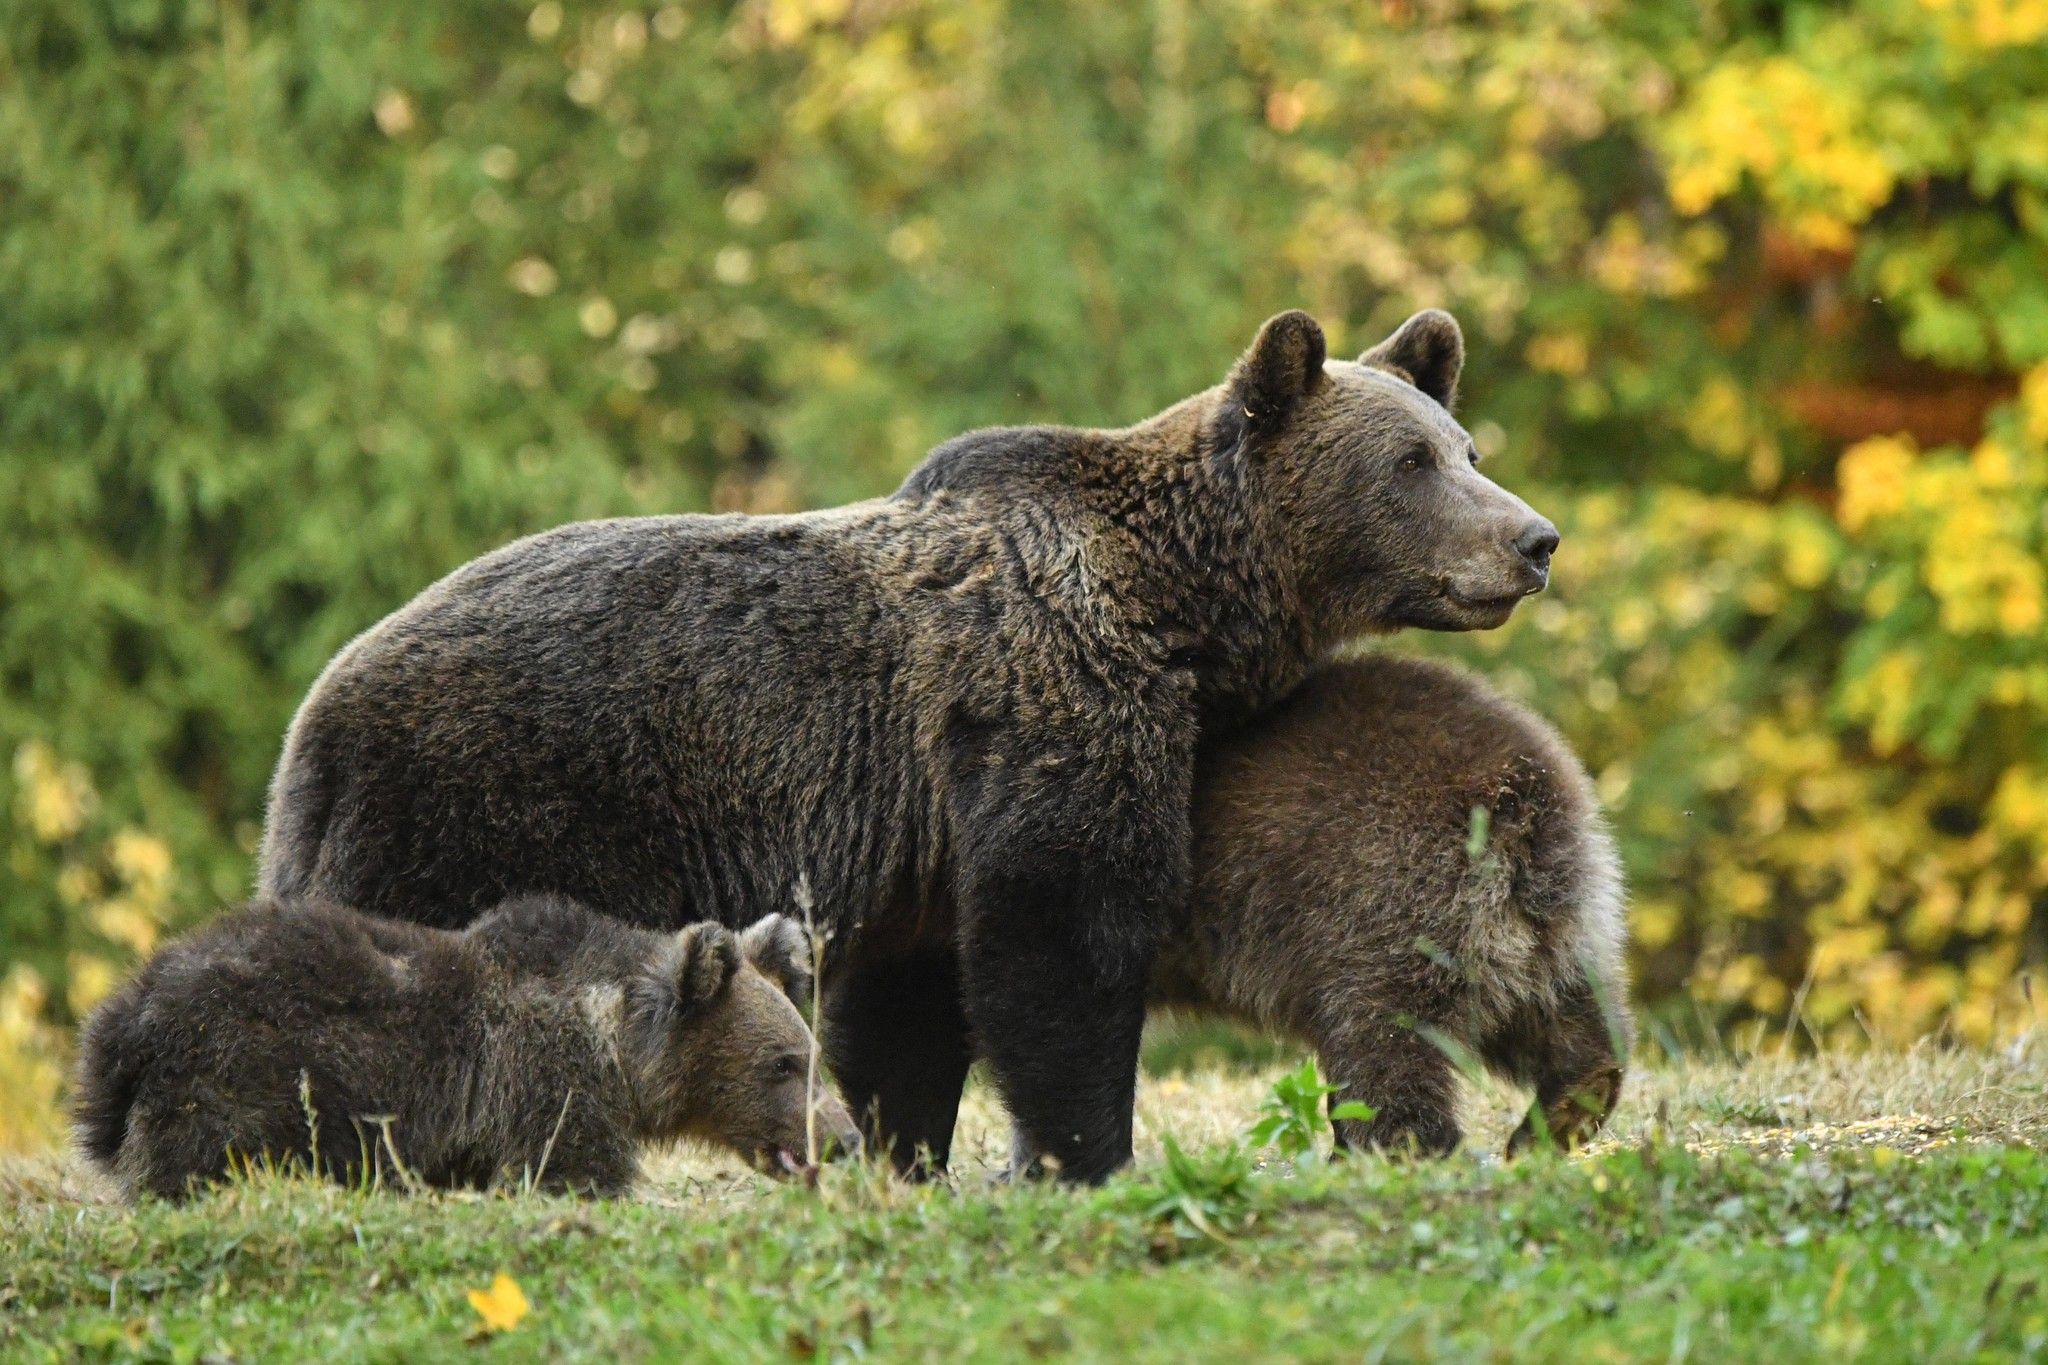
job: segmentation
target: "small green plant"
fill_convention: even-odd
[[[1325,1099],[1341,1088],[1323,1081],[1312,1058],[1278,1079],[1247,1136],[1253,1148],[1274,1148],[1284,1157],[1297,1161],[1314,1158],[1322,1136],[1328,1133],[1334,1120],[1370,1120],[1375,1111],[1363,1102],[1349,1101],[1334,1106],[1325,1114]]]
[[[1150,1221],[1166,1224],[1175,1238],[1225,1241],[1249,1222],[1256,1170],[1252,1153],[1270,1147],[1294,1162],[1312,1160],[1334,1119],[1371,1119],[1373,1108],[1356,1101],[1335,1105],[1326,1116],[1323,1102],[1340,1087],[1323,1082],[1312,1058],[1277,1080],[1243,1142],[1231,1142],[1198,1154],[1186,1153],[1170,1135],[1164,1139],[1166,1162],[1161,1175],[1137,1187],[1137,1210]]]
[[[1247,1151],[1238,1143],[1228,1143],[1204,1153],[1187,1153],[1170,1136],[1164,1139],[1165,1165],[1158,1177],[1142,1186],[1140,1212],[1150,1221],[1165,1224],[1178,1239],[1226,1241],[1248,1221],[1254,1165]]]

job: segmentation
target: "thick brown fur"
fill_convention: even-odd
[[[1455,321],[1430,311],[1356,362],[1327,361],[1321,329],[1301,312],[1273,317],[1223,383],[1129,429],[1014,428],[975,432],[939,447],[894,497],[801,516],[644,518],[569,525],[469,563],[352,643],[329,665],[296,716],[273,784],[260,870],[266,894],[325,896],[399,919],[458,925],[505,894],[568,894],[644,926],[673,927],[701,913],[735,925],[789,906],[806,885],[829,916],[826,1044],[838,1079],[899,1162],[945,1159],[973,1032],[1013,1114],[1071,1178],[1097,1180],[1127,1160],[1144,989],[1159,932],[1187,896],[1192,778],[1198,739],[1270,706],[1343,639],[1407,625],[1459,630],[1495,625],[1544,581],[1555,531],[1524,504],[1477,473],[1470,439],[1446,411],[1463,351]]]
[[[1255,726],[1206,753],[1196,789],[1195,894],[1184,918],[1164,937],[1152,998],[1160,1004],[1229,1014],[1313,1046],[1338,1101],[1361,1100],[1377,1111],[1372,1121],[1339,1121],[1340,1144],[1394,1151],[1447,1152],[1460,1142],[1455,1068],[1467,1060],[1535,1090],[1536,1110],[1553,1141],[1573,1144],[1599,1129],[1617,1100],[1631,1029],[1624,961],[1623,883],[1613,844],[1584,768],[1549,724],[1464,671],[1440,664],[1374,654],[1323,670]],[[1510,1141],[1514,1151],[1540,1131],[1533,1117]]]
[[[246,1163],[300,1166],[347,1183],[475,1187],[531,1181],[543,1189],[612,1195],[632,1182],[640,1143],[695,1137],[739,1151],[771,1171],[807,1154],[807,1132],[850,1145],[859,1138],[842,1106],[813,1085],[812,1037],[790,993],[808,988],[809,940],[799,925],[776,915],[739,934],[709,923],[668,935],[633,929],[558,898],[531,897],[503,904],[460,932],[389,922],[326,903],[254,902],[170,944],[90,1017],[82,1035],[73,1113],[79,1149],[128,1193],[176,1199]]]

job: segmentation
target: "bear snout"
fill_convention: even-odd
[[[1551,558],[1560,541],[1556,527],[1546,518],[1536,516],[1522,527],[1512,542],[1512,547],[1538,585],[1537,590],[1547,582]]]
[[[815,1113],[816,1128],[820,1160],[829,1160],[839,1157],[858,1158],[864,1149],[862,1135],[842,1103],[834,1096],[826,1093],[817,1103]]]
[[[858,1158],[864,1150],[863,1137],[842,1103],[828,1091],[821,1090],[815,1093],[808,1119],[800,1110],[780,1138],[757,1146],[752,1153],[752,1163],[757,1170],[778,1179],[811,1179],[818,1164],[842,1158]]]
[[[1552,557],[1561,540],[1556,525],[1515,495],[1470,468],[1458,471],[1465,495],[1438,532],[1440,552],[1447,556],[1447,570],[1442,577],[1442,594],[1449,599],[1453,620],[1421,620],[1408,622],[1438,629],[1488,628],[1501,624],[1520,601],[1547,588]]]

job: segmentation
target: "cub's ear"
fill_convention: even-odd
[[[682,1017],[689,1017],[714,1005],[728,988],[741,960],[738,940],[728,929],[716,923],[704,922],[690,925],[675,935],[666,973],[674,989],[677,1013]]]
[[[1454,400],[1465,354],[1460,326],[1450,314],[1440,309],[1428,309],[1415,313],[1388,338],[1360,355],[1359,363],[1385,370],[1411,382],[1415,387],[1448,409]]]
[[[803,926],[788,916],[771,914],[759,920],[741,934],[739,940],[741,952],[747,961],[777,984],[799,1009],[807,1008],[813,986],[812,940]]]
[[[1237,411],[1229,415],[1242,419],[1253,431],[1269,430],[1285,420],[1301,400],[1323,383],[1327,344],[1321,327],[1308,313],[1294,310],[1273,316],[1262,327],[1254,342],[1235,364],[1226,385],[1227,398]]]

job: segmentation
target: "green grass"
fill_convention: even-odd
[[[2038,1148],[2048,1101],[2042,1056],[1929,1051],[1868,1061],[1763,1059],[1644,1073],[1602,1152],[1503,1164],[1482,1155],[1417,1166],[1367,1160],[1252,1169],[1229,1148],[1273,1078],[1172,1077],[1147,1083],[1139,1168],[1100,1191],[989,1187],[980,1168],[996,1126],[984,1100],[974,1105],[957,1188],[907,1188],[859,1168],[832,1169],[818,1188],[771,1186],[721,1166],[659,1164],[641,1198],[601,1203],[506,1197],[406,1198],[261,1177],[182,1207],[109,1205],[60,1163],[0,1178],[0,1357],[15,1358],[241,1358],[984,1359],[1042,1356],[1169,1361],[1269,1359],[2030,1359],[2048,1352],[2048,1160]],[[533,1310],[513,1331],[471,1342],[480,1320],[465,1297],[503,1269],[521,1284]],[[1492,1145],[1510,1110],[1475,1114],[1475,1144]],[[1192,1155],[1169,1158],[1162,1132],[1179,1132]]]
[[[189,1207],[81,1217],[58,1210],[9,1220],[1,1342],[10,1356],[419,1358],[460,1353],[477,1318],[464,1295],[507,1270],[535,1304],[529,1318],[487,1346],[504,1355],[662,1359],[683,1351],[743,1360],[848,1356],[1000,1359],[1049,1352],[1164,1361],[1283,1353],[1309,1359],[1449,1357],[1612,1358],[1893,1359],[2026,1358],[2048,1349],[2048,1169],[2035,1151],[1950,1149],[1916,1160],[1844,1153],[1782,1161],[1665,1149],[1498,1168],[1395,1169],[1376,1162],[1255,1181],[1244,1227],[1220,1243],[1147,1213],[1150,1191],[1142,1176],[1090,1195],[1046,1189],[968,1193],[880,1190],[853,1173],[819,1191],[785,1189],[699,1217],[643,1202],[585,1206],[544,1200],[421,1201],[263,1181]]]

